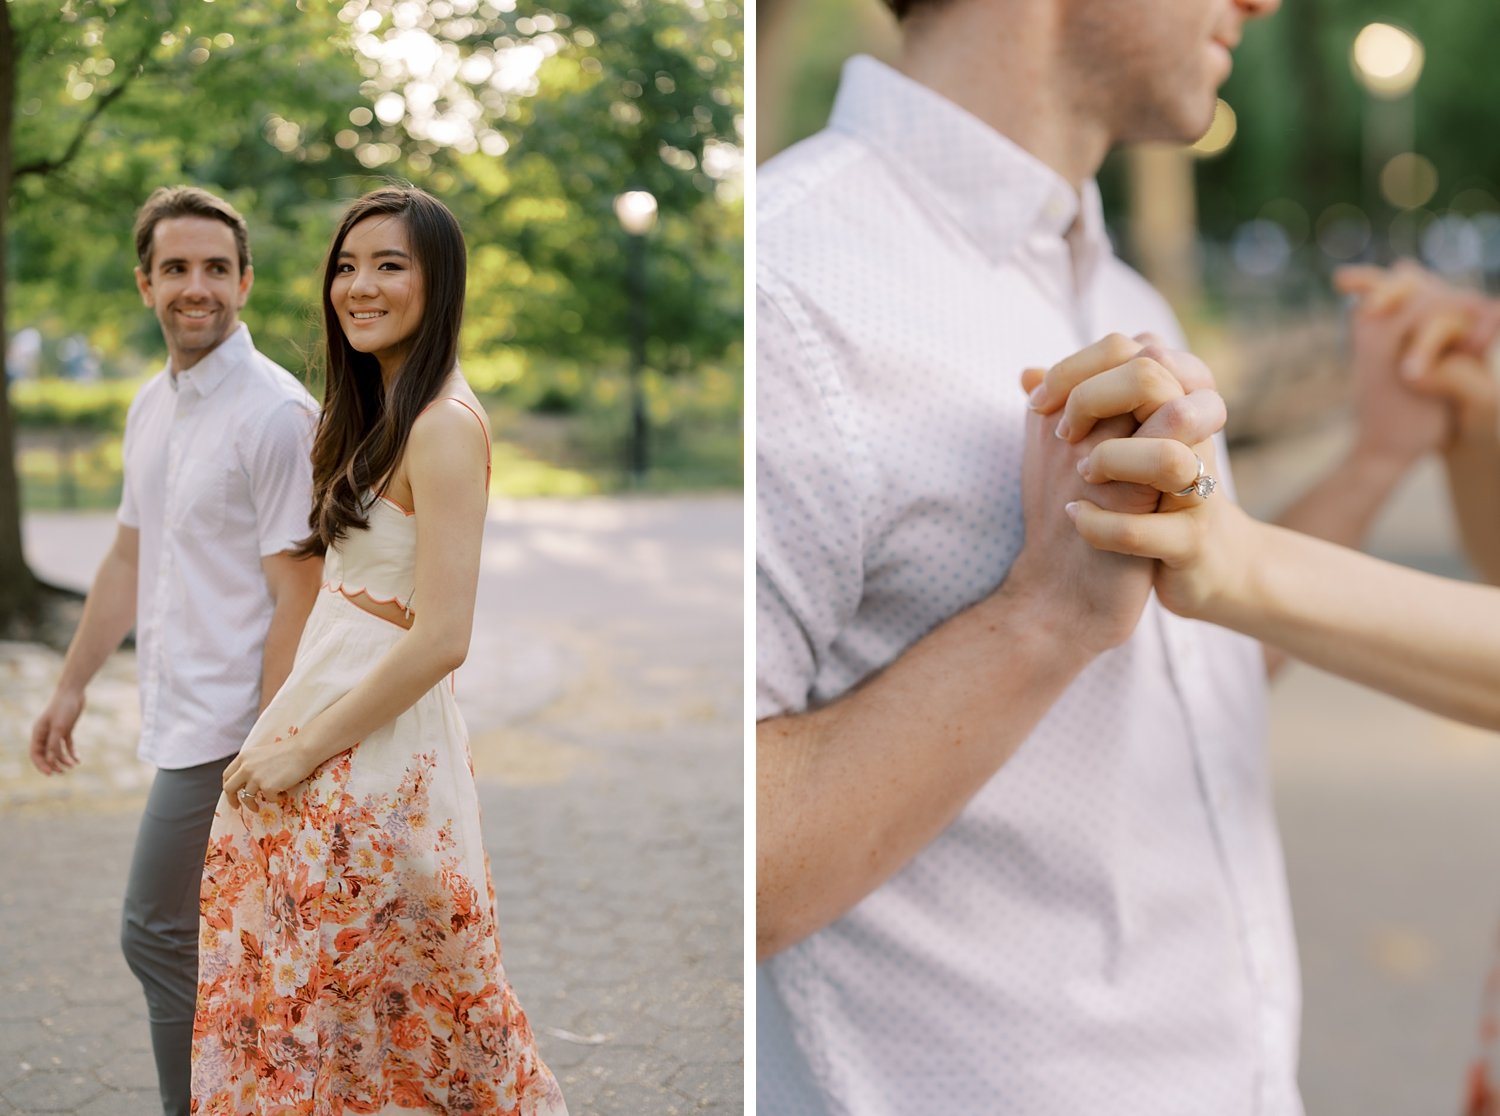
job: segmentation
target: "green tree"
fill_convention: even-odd
[[[6,337],[13,293],[31,322],[57,318],[86,331],[94,342],[146,352],[158,348],[155,323],[141,307],[130,280],[130,229],[135,209],[151,189],[166,182],[193,181],[218,189],[250,214],[272,214],[270,236],[256,236],[256,249],[297,237],[307,208],[331,205],[330,177],[365,169],[322,137],[358,97],[359,76],[348,60],[345,26],[330,13],[285,18],[286,5],[268,2],[220,5],[174,0],[117,3],[8,0],[0,7],[0,231],[0,337]],[[9,391],[0,393],[0,624],[34,608],[38,587],[23,558]],[[294,322],[309,292],[290,262],[267,267],[260,257],[256,303],[283,320],[288,356],[306,327]]]

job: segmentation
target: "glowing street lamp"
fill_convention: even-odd
[[[1412,33],[1390,24],[1376,22],[1363,26],[1352,43],[1349,59],[1354,76],[1367,93],[1362,141],[1368,213],[1375,214],[1382,199],[1399,207],[1418,195],[1415,183],[1405,183],[1407,164],[1395,162],[1398,157],[1415,151],[1414,92],[1425,63],[1424,45]],[[1397,252],[1411,251],[1415,245],[1394,244]]]
[[[658,208],[656,198],[651,193],[641,190],[633,190],[619,194],[614,201],[614,210],[621,225],[630,236],[643,236],[652,231],[656,223]]]
[[[1371,23],[1362,29],[1356,37],[1351,50],[1351,64],[1356,77],[1368,92],[1377,97],[1395,99],[1410,93],[1419,80],[1425,61],[1425,51],[1420,41],[1403,29],[1385,23]]]
[[[619,194],[614,201],[614,211],[629,241],[627,281],[630,300],[630,368],[631,430],[628,448],[628,469],[632,484],[640,485],[648,468],[648,427],[641,382],[647,331],[647,303],[645,257],[645,238],[656,225],[658,206],[655,197],[647,191],[633,190]]]

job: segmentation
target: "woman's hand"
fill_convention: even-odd
[[[1222,495],[1170,497],[1175,508],[1140,515],[1108,511],[1086,498],[1069,503],[1066,509],[1083,538],[1098,549],[1159,560],[1154,582],[1158,598],[1170,611],[1191,618],[1214,619],[1224,608],[1244,602],[1250,594],[1259,540],[1256,523]],[[1092,483],[1123,481],[1148,485],[1166,494],[1182,491],[1197,478],[1199,457],[1207,474],[1217,476],[1217,462],[1212,443],[1203,443],[1191,449],[1176,441],[1135,437],[1109,440],[1096,445],[1079,470]]]
[[[1153,337],[1111,335],[1046,370],[1030,369],[1021,378],[1035,415],[1028,422],[1023,487],[1027,542],[1010,573],[1018,582],[1028,575],[1047,587],[1052,598],[1078,611],[1080,640],[1102,649],[1129,638],[1149,594],[1155,571],[1151,562],[1124,563],[1079,546],[1073,530],[1057,513],[1063,505],[1091,496],[1091,505],[1132,519],[1186,502],[1171,495],[1196,479],[1196,462],[1187,446],[1206,446],[1224,422],[1224,408],[1207,367],[1187,354],[1168,353]],[[1086,464],[1104,446],[1126,445],[1137,440],[1154,445],[1173,444],[1192,465],[1192,474],[1167,490],[1149,483],[1154,474],[1145,461],[1129,461],[1134,451],[1104,451],[1105,470],[1090,476]],[[1118,479],[1104,475],[1110,468],[1119,472]]]
[[[313,732],[300,730],[297,726],[291,726],[281,733],[247,744],[225,770],[223,780],[225,794],[232,803],[239,803],[242,790],[246,798],[282,792],[305,780],[318,765]]]

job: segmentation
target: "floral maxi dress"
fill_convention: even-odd
[[[199,991],[193,1041],[192,1111],[200,1116],[265,1116],[430,1113],[496,1116],[567,1116],[559,1086],[538,1055],[532,1031],[502,972],[494,899],[465,728],[447,682],[398,717],[285,793],[233,805],[221,800],[212,828],[201,892]],[[412,584],[415,517],[383,499],[370,503],[370,530],[352,532],[327,557],[327,581],[310,615],[290,676],[251,732],[289,736],[352,688],[404,633],[404,629],[357,606],[345,594],[380,597],[380,587]]]

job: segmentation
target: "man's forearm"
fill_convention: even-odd
[[[1387,456],[1364,453],[1356,449],[1284,512],[1276,521],[1279,526],[1357,550],[1362,545],[1379,513],[1411,466],[1411,462]]]
[[[283,594],[277,601],[263,648],[261,690],[259,710],[263,711],[288,677],[310,608],[302,595],[288,592]]]
[[[930,844],[1015,751],[1094,654],[1055,631],[1056,602],[1006,587],[938,627],[879,675],[835,703],[812,713],[767,720],[757,730],[757,949],[762,959],[790,946],[845,913]]]
[[[1364,453],[1357,448],[1280,515],[1276,522],[1278,526],[1356,550],[1362,545],[1380,512],[1409,468],[1410,464],[1394,458]],[[1268,675],[1275,676],[1288,660],[1285,651],[1269,644],[1264,648]]]

